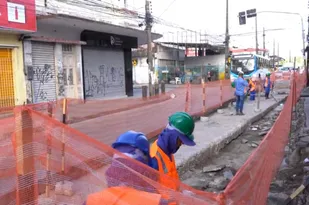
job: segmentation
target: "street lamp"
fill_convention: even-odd
[[[293,12],[277,11],[262,11],[256,12],[256,9],[251,9],[246,11],[247,13],[247,18],[255,17],[255,21],[256,39],[256,53],[258,50],[258,46],[257,29],[257,14],[265,13],[282,14],[292,15],[296,15],[300,17],[302,29],[301,31],[302,35],[303,51],[303,56],[305,60],[305,32],[304,28],[303,19],[301,15],[301,14]],[[243,13],[245,12],[239,12],[240,24],[241,25],[247,24],[244,18],[246,18],[246,17]]]
[[[295,15],[299,16],[301,21],[302,31],[301,30],[302,34],[302,38],[303,48],[303,55],[305,60],[305,33],[303,21],[303,18],[300,13],[291,12],[279,11],[261,11],[257,13],[271,13],[280,14]]]

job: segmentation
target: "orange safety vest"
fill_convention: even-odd
[[[264,87],[267,87],[268,85],[268,80],[270,80],[266,77],[264,85]]]
[[[151,205],[160,205],[161,195],[157,194],[141,191],[136,190],[132,188],[126,187],[112,187],[110,188],[104,189],[103,191],[92,194],[90,194],[87,198],[86,205],[146,205],[144,204]]]
[[[173,155],[172,154],[171,158],[167,155],[164,152],[157,144],[157,139],[152,145],[150,151],[150,155],[151,157],[156,159],[158,163],[159,171],[161,173],[163,173],[177,180],[179,180],[179,176],[177,170],[175,160]]]
[[[253,91],[255,91],[256,84],[250,79],[249,81],[249,85],[251,85],[251,90],[250,88],[251,93]]]
[[[152,145],[150,149],[150,157],[155,158],[157,161],[159,170],[158,171],[163,174],[165,174],[170,177],[174,179],[179,180],[179,176],[177,170],[175,160],[173,155],[170,157],[164,153],[164,152],[157,144],[157,139]],[[169,181],[168,179],[160,178],[160,183],[165,186],[172,189],[177,190],[178,190],[178,184],[177,184],[173,181]],[[162,193],[162,198],[167,199],[169,199],[169,195]],[[171,205],[175,205],[178,203],[174,202],[170,202],[167,204]]]

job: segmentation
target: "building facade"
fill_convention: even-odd
[[[36,17],[34,12],[35,8],[35,0],[30,0],[25,3],[19,3],[22,2],[13,0],[11,1],[3,0],[1,4],[0,38],[0,107],[9,107],[26,103],[26,81],[24,73],[23,46],[21,36],[24,33],[36,32]]]
[[[159,80],[157,81],[165,80],[167,83],[168,79],[172,79],[178,76],[179,72],[183,71],[184,66],[185,50],[169,46],[159,43],[153,43],[152,51],[154,54],[153,63],[155,70],[155,76],[153,76]],[[140,46],[137,50],[133,51],[133,79],[136,84],[144,84],[149,82],[149,78],[147,58],[147,46]]]
[[[133,28],[119,20],[129,16],[135,16],[134,12],[130,12],[122,9],[118,6],[98,1],[92,1],[99,6],[94,7],[85,2],[66,2],[54,0],[47,1],[37,0],[38,26],[38,31],[32,34],[23,36],[24,53],[27,82],[27,103],[36,103],[57,100],[63,98],[75,98],[88,100],[132,96],[133,92],[131,48],[136,48],[139,42],[143,43],[146,42],[146,36],[144,30]],[[153,33],[153,39],[159,38],[161,36]]]

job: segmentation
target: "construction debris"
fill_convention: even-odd
[[[256,149],[262,140],[264,135],[261,135],[261,132],[267,132],[275,121],[279,114],[281,109],[276,109],[267,114],[265,117],[247,128],[248,129],[219,152],[217,156],[212,157],[211,159],[207,159],[196,167],[192,167],[189,171],[180,176],[183,182],[197,189],[217,193],[224,190],[229,182],[233,179],[237,171],[244,163],[250,155],[254,149]]]

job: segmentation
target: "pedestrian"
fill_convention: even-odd
[[[88,195],[86,202],[82,205],[98,205],[105,204],[122,205],[126,204],[135,205],[140,205],[142,200],[143,204],[152,205],[167,205],[168,201],[162,198],[162,195],[158,193],[156,189],[148,182],[138,175],[133,173],[137,172],[146,177],[156,181],[158,178],[156,173],[151,170],[151,169],[138,164],[139,162],[149,166],[151,162],[149,152],[150,144],[146,137],[143,133],[133,131],[129,131],[120,135],[112,145],[112,147],[125,156],[118,154],[114,154],[112,163],[105,173],[108,187],[98,192]],[[133,172],[127,169],[130,168],[135,171]]]
[[[250,101],[255,101],[256,91],[256,85],[255,78],[250,78],[249,81],[249,87],[250,91],[249,89],[250,95]]]
[[[210,83],[211,80],[211,73],[212,72],[208,71],[207,78]]]
[[[243,78],[243,73],[241,70],[238,75],[238,77],[235,81],[235,86],[236,106],[236,115],[244,115],[243,110],[245,96],[246,88],[247,87],[249,86],[248,82]]]
[[[268,99],[269,99],[269,95],[271,90],[271,84],[270,75],[272,74],[268,73],[266,75],[264,86],[265,94],[265,98]]]

